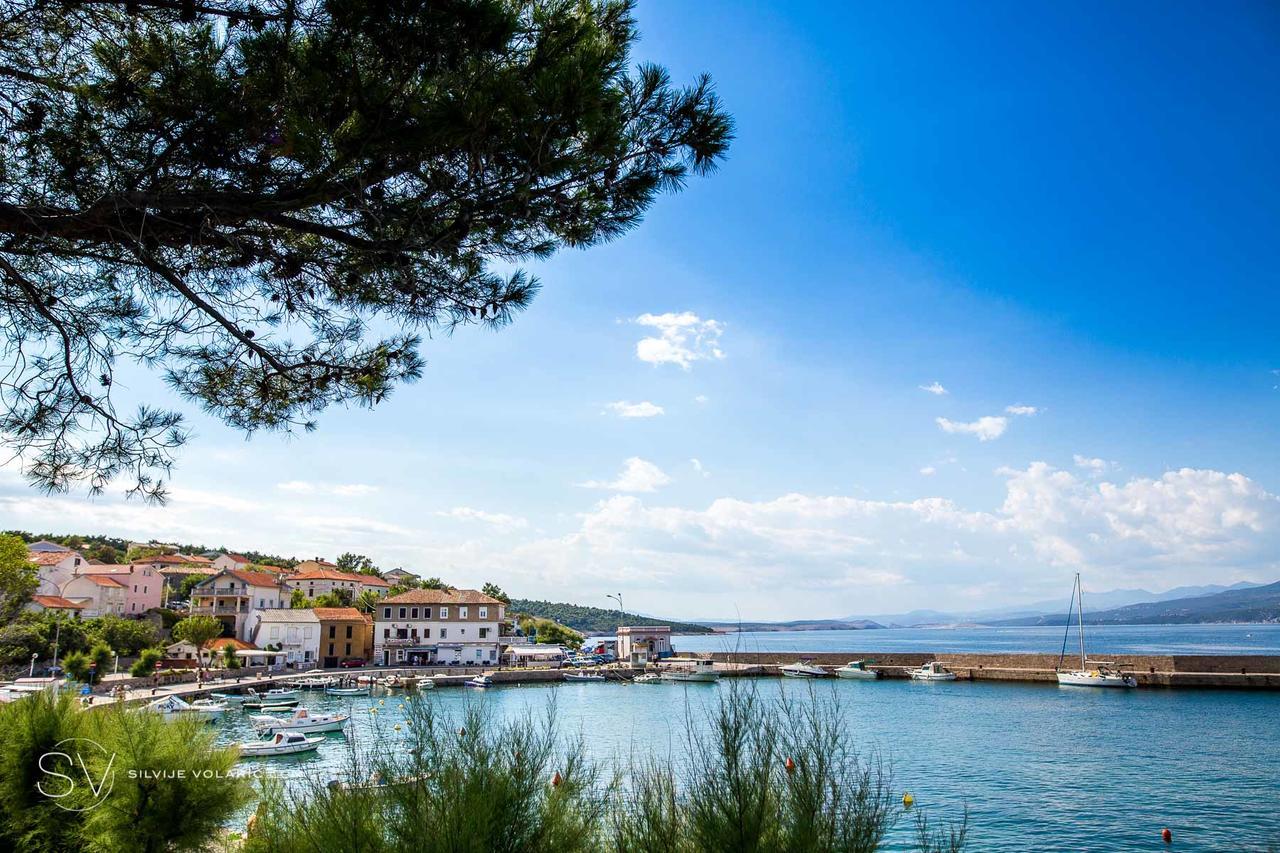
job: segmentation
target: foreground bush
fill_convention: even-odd
[[[630,768],[608,776],[584,757],[581,744],[558,738],[553,707],[543,719],[497,723],[480,705],[470,707],[460,719],[447,719],[427,698],[410,699],[405,734],[384,732],[375,754],[349,753],[350,783],[336,786],[316,779],[300,791],[269,783],[249,828],[245,849],[251,853],[287,853],[328,850],[517,853],[542,850],[570,853],[852,853],[877,850],[902,811],[893,798],[888,772],[876,761],[864,762],[850,745],[835,706],[814,699],[801,703],[765,701],[753,687],[725,686],[706,732],[690,724],[685,753],[678,765],[651,758],[634,758]],[[963,848],[966,826],[937,828],[923,819],[916,832],[920,851],[957,851]]]

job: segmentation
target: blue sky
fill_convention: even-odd
[[[0,485],[4,526],[187,540],[330,558],[347,549],[467,586],[494,579],[515,595],[611,606],[604,593],[622,591],[629,608],[678,617],[806,618],[929,607],[975,608],[1068,594],[1074,570],[1093,588],[1280,579],[1278,257],[1279,253],[1280,11],[1266,4],[1077,6],[1003,4],[918,6],[648,2],[640,4],[638,60],[663,62],[677,81],[711,72],[739,131],[722,171],[658,202],[640,228],[617,242],[533,266],[545,288],[526,315],[500,334],[471,329],[426,344],[427,373],[373,413],[334,411],[305,439],[256,436],[251,442],[192,412],[198,434],[176,471],[168,507],[28,494],[11,471]],[[154,381],[135,376],[132,391],[152,395]]]

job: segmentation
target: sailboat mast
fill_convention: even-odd
[[[1083,590],[1080,575],[1077,571],[1076,575],[1077,595],[1077,599],[1079,611],[1079,633],[1081,664],[1081,670],[1086,670],[1086,661],[1084,631],[1083,612]]]

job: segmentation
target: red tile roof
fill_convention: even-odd
[[[462,589],[454,590],[414,589],[381,600],[380,605],[395,604],[441,604],[445,605],[458,604],[498,605],[502,602],[479,591]]]
[[[392,584],[384,579],[373,575],[357,575],[362,584],[374,586],[390,588]]]
[[[290,576],[289,580],[317,580],[358,581],[362,578],[362,576],[350,574],[339,570],[326,568],[312,569],[296,573]]]
[[[162,554],[137,559],[135,563],[146,565],[186,565],[192,562],[187,558],[179,555],[167,554],[169,555]]]
[[[227,644],[233,644],[236,650],[256,650],[258,647],[253,644],[235,638],[227,637],[222,637],[207,641],[201,646],[206,650],[220,651],[225,648]]]
[[[85,605],[77,603],[60,596],[42,595],[33,595],[31,600],[35,603],[46,609],[73,609],[77,610],[84,609]]]
[[[341,620],[350,621],[362,621],[365,617],[357,608],[351,607],[343,607],[329,608],[312,608],[315,613],[320,620],[328,620],[337,621]]]
[[[223,573],[243,581],[251,586],[262,587],[277,587],[279,584],[279,579],[274,575],[264,572],[233,569],[224,571]]]
[[[126,585],[117,580],[116,578],[97,574],[86,574],[80,576],[86,578],[100,586],[125,588]]]
[[[79,556],[77,552],[67,551],[54,551],[50,552],[42,551],[29,551],[27,555],[27,561],[40,566],[45,566],[56,565],[69,557]]]
[[[246,565],[251,563],[251,560],[244,556],[239,554],[227,553],[226,556],[238,564]]]

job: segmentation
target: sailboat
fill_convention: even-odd
[[[1136,678],[1117,671],[1113,662],[1093,661],[1087,658],[1085,648],[1082,594],[1083,596],[1080,574],[1076,573],[1071,603],[1078,608],[1079,630],[1080,669],[1076,670],[1064,670],[1062,667],[1070,631],[1071,615],[1071,607],[1069,607],[1063,645],[1056,671],[1057,679],[1060,686],[1111,687],[1118,688],[1133,688],[1137,686]]]

